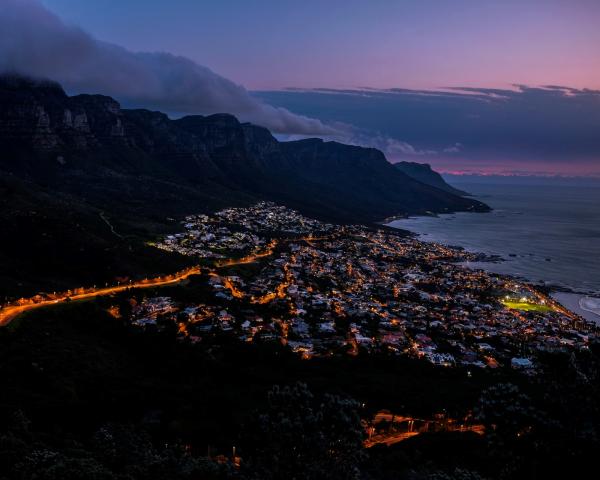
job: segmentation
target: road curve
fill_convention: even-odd
[[[78,289],[73,293],[68,292],[60,294],[51,298],[37,302],[32,299],[25,299],[17,304],[8,305],[0,309],[0,327],[6,326],[17,316],[27,311],[43,307],[57,304],[68,299],[73,300],[78,300],[117,293],[125,290],[129,288],[144,288],[161,286],[178,283],[192,275],[200,273],[201,269],[199,266],[194,266],[180,272],[170,275],[153,278],[116,286],[96,289],[96,288],[82,290]],[[273,239],[264,250],[253,253],[245,257],[239,258],[232,258],[216,262],[215,268],[220,268],[243,264],[253,263],[259,259],[272,255],[278,242]],[[328,237],[319,238],[315,238],[311,236],[297,238],[293,241],[302,241],[321,240]]]
[[[200,267],[195,266],[174,274],[151,279],[138,281],[116,286],[96,289],[89,289],[79,293],[70,294],[65,293],[47,300],[36,302],[32,300],[27,300],[25,304],[7,306],[0,310],[0,327],[8,325],[13,319],[24,312],[46,306],[57,304],[68,299],[73,300],[78,300],[113,294],[132,288],[144,288],[162,286],[178,283],[192,275],[200,273]]]

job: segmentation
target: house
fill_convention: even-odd
[[[530,359],[526,358],[519,358],[515,357],[511,359],[511,367],[515,369],[530,369],[534,367],[533,363]]]

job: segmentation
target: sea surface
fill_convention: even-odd
[[[459,213],[428,217],[414,217],[393,221],[388,225],[417,233],[422,240],[460,246],[470,251],[499,255],[505,260],[497,263],[467,262],[468,266],[485,269],[489,271],[521,277],[529,281],[571,290],[576,293],[556,293],[557,299],[567,307],[591,320],[600,322],[600,276],[600,188],[591,186],[541,185],[504,185],[475,183],[462,183],[456,187],[467,191],[494,209],[488,213]]]

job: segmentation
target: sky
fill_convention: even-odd
[[[544,85],[548,84],[600,89],[600,2],[596,0],[237,0],[44,0],[45,4],[67,21],[81,26],[98,38],[139,51],[166,51],[188,57],[253,90],[275,89],[285,87],[326,88],[437,88],[445,86],[505,87],[511,84]]]
[[[425,162],[444,172],[561,175],[600,175],[600,0],[302,0],[126,0],[0,0],[0,59],[0,69],[56,78],[71,93],[93,91],[112,95],[126,106],[149,106],[175,115],[227,111],[267,127],[284,139],[315,135],[323,138],[381,148],[391,161],[406,160]]]
[[[525,175],[600,176],[600,91],[559,88],[541,88],[520,86],[507,89],[465,88],[439,91],[400,89],[358,89],[354,90],[324,89],[267,91],[257,94],[265,101],[305,115],[319,118],[327,123],[353,123],[363,128],[363,142],[384,150],[391,161],[407,160],[431,164],[438,171],[458,174],[473,173],[511,175]]]

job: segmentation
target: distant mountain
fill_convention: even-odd
[[[285,204],[317,218],[340,222],[374,222],[393,215],[413,213],[487,210],[485,204],[457,196],[412,179],[387,162],[383,154],[376,150],[316,140],[280,143],[263,127],[241,123],[232,115],[190,116],[175,120],[160,112],[122,109],[113,98],[99,95],[67,96],[60,86],[51,82],[5,76],[0,78],[0,214],[2,225],[13,225],[0,238],[0,262],[7,271],[0,271],[0,289],[17,277],[26,288],[35,272],[48,285],[46,278],[65,272],[64,282],[77,281],[87,271],[97,282],[123,273],[135,274],[144,263],[145,241],[155,235],[178,228],[174,222],[184,215],[268,199]],[[31,271],[21,263],[25,257]]]
[[[413,162],[402,161],[394,164],[397,169],[410,177],[423,183],[440,189],[452,194],[461,196],[468,195],[468,193],[453,187],[446,182],[439,173],[433,170],[429,164],[424,164]]]

